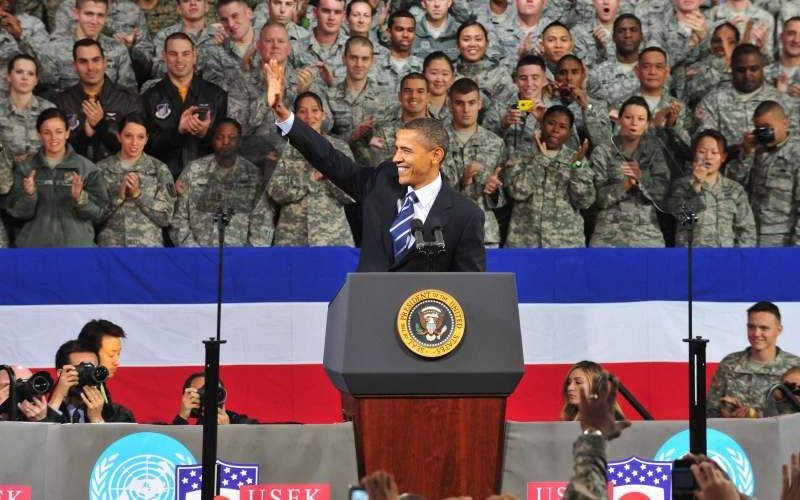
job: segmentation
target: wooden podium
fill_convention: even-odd
[[[334,384],[341,392],[344,419],[354,422],[360,476],[382,469],[394,474],[401,492],[419,493],[432,500],[463,495],[484,498],[499,491],[503,453],[506,397],[514,390],[524,371],[515,281],[513,274],[463,273],[370,273],[351,274],[329,308],[325,345],[324,366]],[[437,294],[419,293],[432,290],[442,291],[454,298],[463,312],[463,337],[455,349],[441,357],[426,357],[412,350],[398,333],[398,312],[420,297],[432,297],[419,307],[434,306],[444,310],[436,300]],[[413,323],[415,316],[411,313],[408,320]]]

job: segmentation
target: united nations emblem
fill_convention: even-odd
[[[464,311],[454,297],[443,291],[434,289],[428,289],[414,293],[401,305],[397,318],[397,327],[400,340],[409,350],[418,355],[427,358],[438,358],[448,354],[458,347],[464,336],[465,324]]]

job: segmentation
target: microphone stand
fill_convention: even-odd
[[[693,251],[694,229],[699,217],[684,205],[681,209],[681,222],[688,230],[687,263],[688,300],[688,338],[682,340],[688,343],[689,351],[689,414],[690,448],[691,453],[705,455],[707,451],[706,391],[706,348],[708,340],[701,337],[693,337]]]
[[[216,416],[218,404],[219,370],[220,346],[227,342],[221,339],[221,327],[225,230],[230,221],[231,215],[221,202],[213,216],[218,230],[218,270],[216,338],[212,337],[203,341],[205,348],[204,386],[206,387],[203,398],[204,411],[202,445],[202,473],[203,477],[201,496],[202,500],[213,500],[217,493],[216,476],[217,440],[217,430],[218,425]]]

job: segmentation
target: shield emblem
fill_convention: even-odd
[[[78,128],[80,123],[79,122],[77,115],[74,113],[67,113],[66,115],[67,119],[67,123],[69,130],[74,130]]]
[[[155,116],[159,119],[164,119],[171,115],[172,111],[168,103],[160,103],[156,105]]]

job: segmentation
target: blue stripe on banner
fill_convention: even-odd
[[[216,301],[217,254],[215,249],[19,249],[0,251],[0,305],[67,304],[129,304],[212,303]],[[602,303],[665,300],[686,300],[686,251],[681,249],[567,249],[563,250],[495,250],[488,253],[489,271],[516,272],[520,303]],[[224,301],[233,303],[256,302],[323,302],[331,299],[344,281],[346,273],[356,269],[358,250],[346,248],[230,248],[225,251]],[[695,251],[695,299],[704,301],[725,302],[747,302],[759,300],[800,301],[800,249],[700,249]]]

